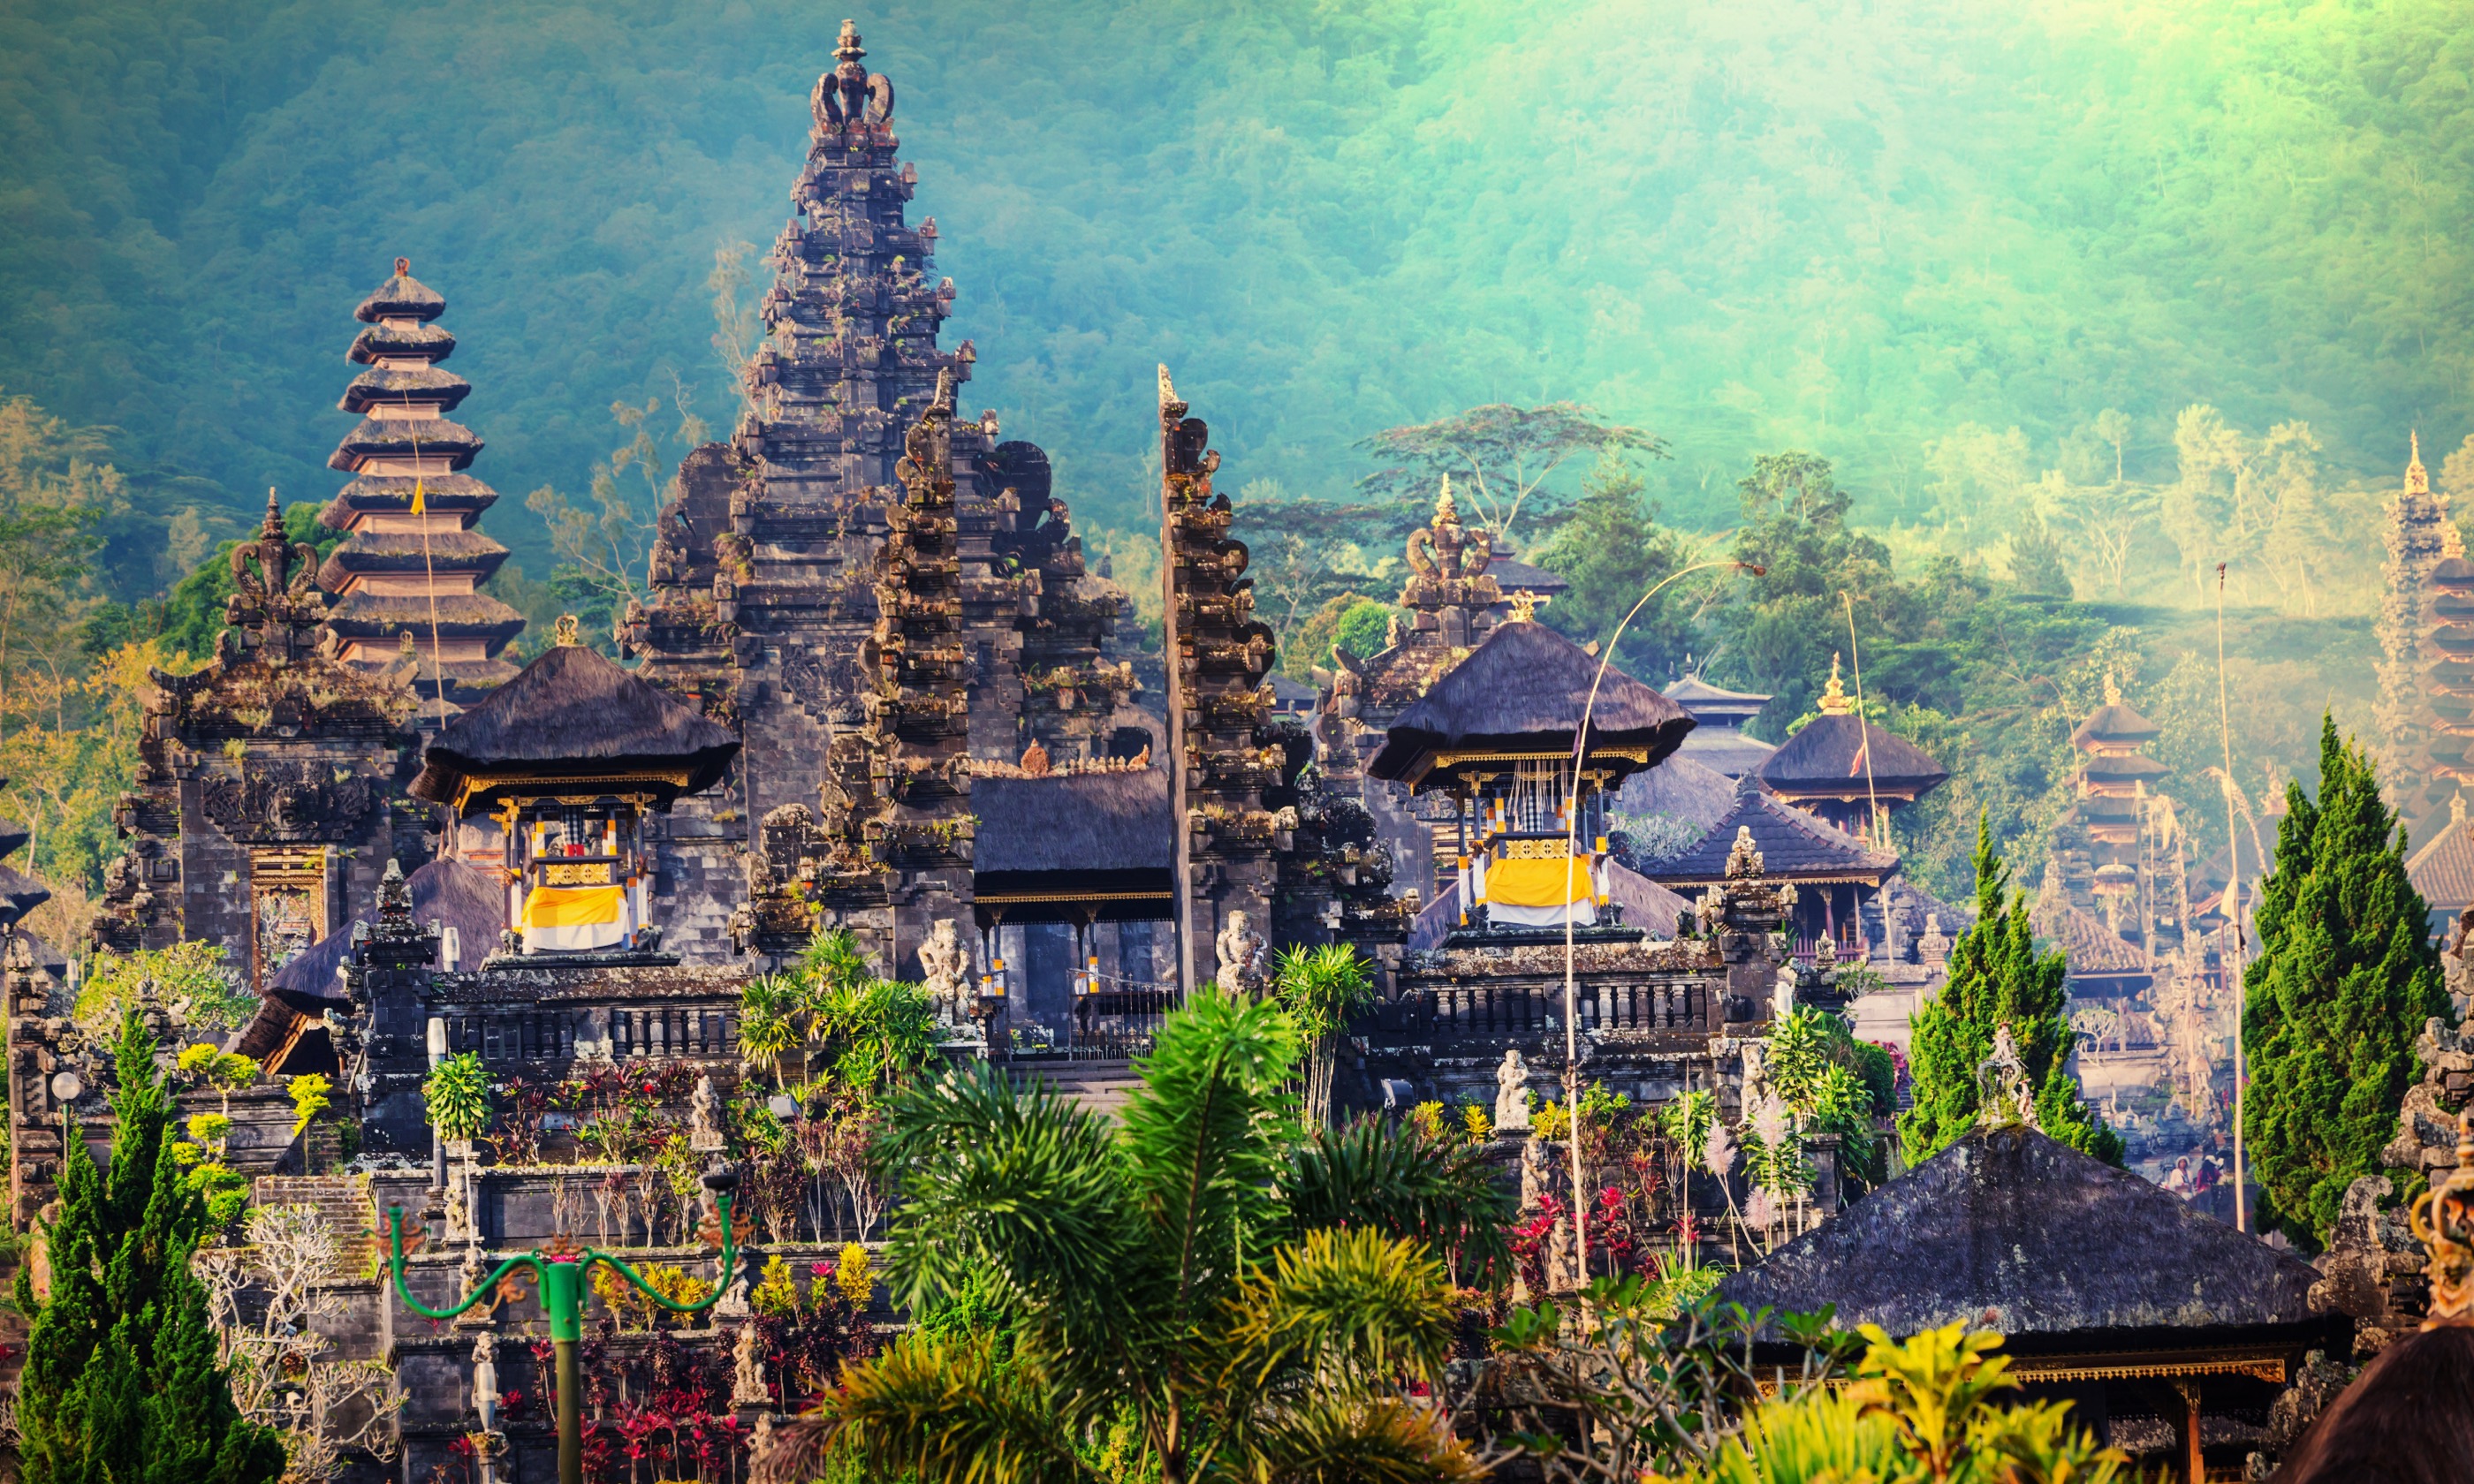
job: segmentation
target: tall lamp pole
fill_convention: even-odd
[[[1578,1054],[1575,925],[1568,900],[1564,909],[1564,1003],[1566,1037],[1565,1088],[1576,1250],[1576,1273],[1585,1282],[1588,1276],[1586,1183],[1582,1152]],[[1714,560],[1682,567],[1647,589],[1616,626],[1605,642],[1575,738],[1572,774],[1566,810],[1566,895],[1577,843],[1577,809],[1589,727],[1596,699],[1622,634],[1642,610],[1666,586],[1691,573],[1720,567],[1749,572],[1756,577],[1766,574],[1763,566],[1734,560]]]
[[[559,1484],[582,1484],[580,1344],[586,1276],[595,1262],[614,1270],[661,1307],[686,1315],[709,1310],[733,1282],[737,1250],[731,1216],[732,1194],[739,1181],[736,1173],[718,1166],[702,1176],[703,1186],[716,1199],[720,1245],[718,1280],[712,1292],[699,1302],[682,1304],[654,1290],[628,1262],[591,1247],[571,1254],[546,1254],[538,1250],[506,1258],[471,1293],[450,1307],[433,1310],[417,1300],[406,1286],[402,1208],[390,1206],[390,1269],[398,1295],[412,1311],[436,1321],[452,1320],[492,1292],[519,1265],[529,1267],[537,1281],[555,1352]]]

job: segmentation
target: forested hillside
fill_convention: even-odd
[[[1486,401],[1580,400],[1671,441],[1648,491],[1686,525],[1724,525],[1747,457],[1793,445],[1832,456],[1864,521],[1940,527],[2022,502],[2047,468],[2170,477],[2180,411],[2204,402],[2251,434],[2307,421],[2334,476],[2389,480],[2411,424],[2444,450],[2467,430],[2472,29],[2462,0],[2361,5],[2153,0],[1994,7],[1962,3],[1127,4],[943,2],[857,12],[872,60],[901,86],[898,123],[960,293],[953,333],[981,347],[975,399],[1054,450],[1085,517],[1138,524],[1152,362],[1174,362],[1240,475],[1333,496],[1369,467],[1351,444],[1376,430]],[[351,307],[400,251],[449,298],[488,476],[514,497],[546,483],[575,492],[617,438],[606,410],[686,388],[709,421],[728,421],[706,281],[717,245],[771,240],[840,11],[775,3],[326,3],[322,0],[15,0],[0,23],[0,381],[77,426],[109,425],[133,515],[109,563],[127,595],[179,575],[164,522],[192,506],[228,536],[276,483],[290,500],[323,497]],[[550,558],[515,497],[492,519],[538,577]]]
[[[947,343],[978,343],[970,401],[1052,449],[1080,526],[1142,587],[1155,361],[1213,421],[1295,671],[1381,634],[1401,535],[1427,501],[1369,439],[1486,403],[1582,404],[1623,456],[1566,458],[1521,517],[1518,540],[1577,586],[1549,620],[1594,636],[1644,585],[1698,554],[1753,553],[1778,569],[1758,589],[1681,587],[1625,644],[1626,664],[1659,682],[1693,653],[1722,681],[1777,691],[1772,736],[1807,708],[1854,607],[1876,699],[1958,775],[1909,825],[1919,874],[1956,891],[1980,806],[2025,870],[2065,794],[2068,730],[2112,671],[2163,721],[2197,830],[2221,833],[2212,783],[2214,563],[2230,562],[2232,695],[2245,789],[2308,763],[2321,707],[2359,727],[2367,704],[2380,509],[2416,427],[2439,486],[2474,509],[2474,14],[2463,0],[2352,5],[2219,0],[1630,3],[904,3],[853,14],[899,95],[897,123],[959,294]],[[214,0],[0,1],[0,744],[47,874],[94,881],[119,771],[125,684],[154,659],[204,654],[219,622],[217,554],[278,488],[297,528],[329,492],[352,308],[400,253],[449,299],[485,476],[507,495],[487,525],[519,554],[497,586],[536,617],[585,604],[543,516],[604,493],[638,539],[667,461],[737,411],[716,338],[753,303],[807,134],[806,98],[844,12],[765,3]],[[1786,451],[1828,463],[1828,518],[1776,488]]]

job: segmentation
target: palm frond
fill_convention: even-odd
[[[1145,1252],[1141,1218],[1125,1193],[1123,1157],[1104,1120],[1039,1087],[1018,1091],[1002,1070],[982,1064],[912,1088],[890,1098],[876,1152],[904,1197],[892,1220],[887,1256],[894,1295],[914,1311],[994,1280],[1018,1316],[1059,1328],[1074,1346],[1115,1349],[1103,1343],[1143,1291],[1142,1273],[1157,1270],[1158,1257]]]
[[[1240,1382],[1263,1386],[1282,1370],[1302,1370],[1324,1377],[1432,1378],[1449,1351],[1455,1328],[1454,1291],[1443,1270],[1417,1241],[1362,1229],[1317,1231],[1278,1250],[1271,1268],[1252,1271],[1233,1305],[1237,1320],[1231,1334],[1241,1364],[1253,1372]]]
[[[1138,1065],[1144,1083],[1129,1095],[1123,1115],[1130,1187],[1156,1240],[1170,1244],[1180,1320],[1189,1320],[1225,1295],[1234,1279],[1244,1233],[1264,1231],[1277,1215],[1269,1193],[1278,1166],[1276,1135],[1295,1127],[1295,1101],[1286,1089],[1301,1050],[1294,1020],[1275,1006],[1239,1001],[1205,989],[1161,1026],[1152,1055]]]
[[[1253,1436],[1244,1461],[1245,1472],[1259,1484],[1471,1484],[1488,1476],[1489,1469],[1450,1434],[1445,1415],[1416,1399],[1360,1396],[1318,1401],[1284,1414]]]
[[[845,1366],[840,1385],[811,1411],[774,1429],[768,1448],[751,1461],[750,1484],[797,1484],[819,1477],[836,1457],[857,1457],[879,1477],[911,1477],[939,1484],[1036,1484],[1087,1477],[1071,1448],[1072,1429],[1059,1425],[1056,1401],[1033,1370],[1001,1363],[989,1337],[946,1339],[916,1332],[904,1336],[882,1355]]]
[[[1516,1201],[1500,1187],[1480,1145],[1425,1136],[1413,1126],[1368,1117],[1338,1131],[1322,1131],[1290,1150],[1279,1177],[1279,1195],[1286,1218],[1280,1235],[1292,1240],[1320,1229],[1368,1226],[1389,1234],[1419,1238],[1452,1266],[1454,1278],[1473,1283],[1509,1271],[1510,1255],[1505,1233],[1516,1213]]]

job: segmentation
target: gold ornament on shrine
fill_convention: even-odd
[[[2425,1270],[2431,1285],[2428,1316],[2420,1328],[2430,1329],[2448,1326],[2474,1325],[2474,1105],[2460,1113],[2456,1168],[2440,1184],[2417,1197],[2410,1212],[2411,1228],[2430,1255]]]

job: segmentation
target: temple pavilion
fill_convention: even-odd
[[[454,336],[436,323],[447,307],[443,297],[412,276],[408,259],[397,258],[394,273],[354,310],[363,326],[347,356],[366,369],[349,384],[338,407],[362,419],[329,457],[329,467],[356,476],[321,512],[320,522],[347,535],[317,573],[320,585],[336,599],[327,620],[346,663],[364,669],[383,668],[409,647],[420,658],[415,685],[433,705],[424,708],[424,727],[512,677],[517,669],[499,655],[524,625],[521,613],[480,589],[507,557],[507,549],[473,528],[497,494],[466,471],[484,444],[476,434],[448,418],[472,391],[468,381],[439,366],[456,347]]]
[[[1916,746],[1856,715],[1856,700],[1846,694],[1835,656],[1819,712],[1757,768],[1758,778],[1770,792],[1828,822],[1841,831],[1886,843],[1889,813],[1896,805],[1916,802],[1948,778],[1947,771]]]
[[[1801,809],[1762,789],[1755,775],[1738,778],[1732,809],[1689,850],[1654,868],[1648,874],[1658,882],[1686,896],[1725,884],[1738,833],[1745,831],[1764,861],[1766,877],[1795,887],[1788,926],[1799,958],[1823,952],[1839,961],[1868,957],[1876,944],[1865,928],[1865,916],[1900,867],[1896,851],[1850,834],[1823,817]]]
[[[1687,668],[1686,673],[1666,686],[1663,693],[1692,715],[1698,725],[1682,745],[1681,755],[1732,778],[1758,769],[1778,749],[1744,733],[1742,728],[1758,716],[1772,699],[1770,695],[1730,690],[1707,682],[1697,668]]]

